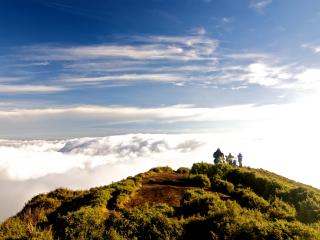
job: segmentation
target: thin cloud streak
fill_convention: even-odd
[[[39,82],[39,76],[32,72],[26,74],[27,79],[18,85],[11,83],[3,86],[2,92],[19,93],[31,92],[36,93],[53,93],[82,88],[90,84],[93,88],[102,86],[111,87],[118,87],[120,81],[125,86],[143,81],[172,84],[182,87],[189,85],[208,87],[212,86],[231,89],[242,87],[259,86],[265,88],[272,88],[285,90],[298,89],[310,89],[310,84],[299,76],[310,69],[302,65],[298,67],[293,63],[284,63],[274,55],[261,52],[255,52],[249,51],[245,52],[225,53],[219,49],[219,41],[209,36],[203,31],[198,31],[195,35],[183,36],[133,36],[129,40],[116,44],[112,43],[108,44],[80,46],[37,46],[20,48],[16,54],[10,57],[23,60],[17,60],[17,65],[46,63],[41,68],[50,68],[53,64],[57,68],[47,80],[48,86],[42,86],[28,87],[29,81]],[[9,82],[10,78],[3,76],[0,80]]]
[[[319,54],[320,52],[320,45],[308,43],[300,45],[304,48],[311,49],[315,54]]]
[[[67,90],[67,88],[62,86],[58,86],[38,85],[20,85],[22,84],[16,85],[7,85],[0,84],[0,93],[6,93],[17,94],[22,93],[22,94],[41,93],[53,93],[65,91]]]
[[[247,104],[245,105],[238,105],[214,108],[205,108],[195,107],[191,105],[177,105],[165,107],[151,108],[126,107],[116,106],[83,106],[54,108],[32,109],[17,109],[7,110],[9,109],[0,110],[0,121],[7,120],[11,118],[16,121],[28,121],[24,119],[28,119],[34,121],[38,119],[42,121],[46,120],[50,121],[51,118],[56,119],[65,119],[69,121],[94,120],[103,120],[109,123],[117,123],[163,121],[168,123],[193,121],[197,122],[206,121],[220,121],[243,120],[255,120],[269,118],[270,113],[280,111],[281,107],[276,105],[256,106],[252,104]]]
[[[260,12],[262,12],[266,7],[272,3],[272,0],[251,0],[250,4],[249,6],[254,9]]]
[[[150,36],[148,37],[132,37],[137,42],[132,42],[129,46],[127,43],[115,45],[110,44],[91,46],[64,47],[44,46],[35,46],[31,48],[25,48],[24,51],[26,54],[31,53],[36,53],[38,54],[30,57],[30,59],[40,61],[66,61],[90,59],[116,58],[140,60],[161,60],[165,59],[170,60],[181,60],[185,61],[192,60],[197,60],[210,59],[214,53],[218,45],[218,40],[203,36],[190,36],[186,37],[166,36]]]
[[[171,82],[182,81],[186,79],[182,76],[171,74],[127,74],[125,75],[112,75],[108,76],[90,77],[82,77],[67,79],[64,80],[67,82],[91,82],[112,81],[123,80],[126,81],[153,81],[158,82],[156,81],[163,82]]]

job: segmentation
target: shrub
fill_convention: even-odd
[[[149,172],[161,173],[164,172],[174,172],[172,168],[168,166],[164,167],[158,167],[150,169]]]
[[[287,203],[276,198],[271,204],[269,207],[268,211],[269,215],[272,219],[284,219],[289,221],[293,221],[296,217],[296,209],[292,206]]]
[[[91,195],[90,205],[94,207],[103,206],[107,206],[108,201],[109,201],[112,196],[112,193],[114,189],[110,188],[108,188],[106,189],[92,190]]]
[[[137,207],[132,209],[124,210],[121,212],[112,212],[106,223],[107,230],[108,229],[112,228],[125,239],[148,239],[152,240],[163,239],[177,239],[181,236],[182,232],[182,227],[177,220],[171,219],[167,217],[155,208],[146,207],[142,208]]]
[[[60,220],[62,224],[60,225],[59,234],[57,237],[61,239],[79,240],[94,239],[102,239],[104,232],[104,225],[105,217],[103,213],[100,208],[83,207],[77,211],[68,213],[66,216],[62,216]]]
[[[200,188],[210,187],[211,184],[209,179],[206,175],[202,174],[199,174],[195,175],[189,175],[187,180],[190,185],[196,187],[202,187]]]
[[[297,187],[299,188],[294,188],[287,192],[282,193],[281,195],[281,199],[290,203],[296,208],[298,220],[305,223],[314,223],[318,221],[320,221],[320,196],[314,192],[305,188],[301,187]]]
[[[240,184],[246,187],[250,187],[254,192],[260,196],[261,196],[266,199],[271,199],[275,197],[279,192],[283,191],[283,187],[280,182],[278,182],[270,178],[261,176],[258,174],[252,171],[246,170],[248,169],[238,168],[232,168],[234,169],[230,169],[226,175],[226,180],[233,183],[234,184]]]
[[[259,196],[249,189],[237,189],[232,196],[235,200],[236,199],[239,204],[244,207],[251,209],[258,209],[262,211],[265,211],[269,205],[268,201]]]
[[[211,186],[212,190],[227,194],[230,194],[234,192],[234,185],[231,183],[227,181],[219,179],[220,178],[215,178],[211,180]]]
[[[191,169],[191,174],[208,174],[209,170],[213,165],[214,164],[204,163],[206,162],[203,162],[199,163],[194,163]]]
[[[195,214],[199,214],[203,216],[209,214],[210,209],[214,208],[218,205],[220,206],[219,209],[223,203],[219,197],[215,194],[209,194],[202,190],[190,190],[186,192],[185,192],[181,201],[182,214],[185,216],[191,216]]]
[[[185,167],[180,167],[179,170],[178,168],[176,172],[180,174],[189,174],[190,173],[190,169]]]
[[[1,225],[0,230],[0,239],[6,240],[17,239],[27,239],[48,240],[53,240],[53,237],[52,232],[50,228],[40,229],[33,223],[32,222],[25,219],[23,220],[17,217],[14,217],[9,219]]]

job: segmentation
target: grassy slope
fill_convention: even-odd
[[[154,239],[303,239],[320,239],[320,191],[316,189],[290,180],[265,170],[257,169],[232,167],[224,164],[220,165],[213,165],[205,163],[198,163],[193,166],[191,170],[185,169],[174,171],[167,167],[153,169],[147,172],[104,187],[93,188],[87,191],[73,191],[65,189],[58,189],[47,194],[40,194],[29,201],[21,212],[4,222],[0,228],[0,239]]]

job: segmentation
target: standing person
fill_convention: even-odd
[[[240,152],[237,157],[238,157],[239,167],[242,167],[242,164],[243,156]]]
[[[225,159],[224,155],[220,149],[219,147],[213,154],[214,162],[216,164],[224,163],[225,161]]]
[[[234,159],[232,163],[233,166],[237,166],[237,161]]]
[[[230,165],[234,164],[233,163],[234,157],[230,152],[229,155],[226,156],[226,162]]]

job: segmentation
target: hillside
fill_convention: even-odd
[[[0,239],[200,239],[310,239],[315,240],[320,238],[320,190],[293,181],[261,169],[242,168],[221,164],[216,165],[204,163],[198,163],[193,165],[191,169],[183,168],[174,171],[168,167],[154,168],[149,171],[107,186],[99,187],[84,191],[73,191],[65,189],[58,189],[47,194],[41,194],[32,198],[16,216],[10,218],[0,226]]]

